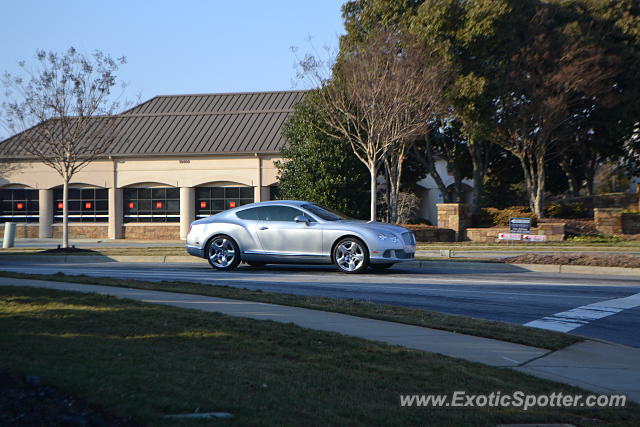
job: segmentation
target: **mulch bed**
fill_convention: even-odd
[[[565,223],[565,231],[568,235],[572,236],[587,235],[599,235],[599,233],[595,226],[595,221],[592,219],[566,219],[548,218],[544,218],[539,220],[539,222],[545,222],[550,223],[561,222]]]
[[[501,259],[500,262],[516,264],[532,264],[575,265],[594,266],[617,267],[640,268],[640,256],[621,254],[579,254],[573,253],[563,254],[547,255],[530,253]]]
[[[133,426],[140,425],[127,418],[112,415],[92,404],[48,386],[42,385],[39,377],[34,376],[20,377],[0,368],[0,425],[9,426]]]

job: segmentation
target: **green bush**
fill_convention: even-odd
[[[490,208],[482,209],[491,220],[492,224],[496,226],[509,226],[509,218],[531,218],[532,226],[537,226],[538,217],[527,207],[521,206],[512,206],[504,209]]]
[[[574,202],[572,203],[556,203],[550,204],[545,207],[545,212],[546,216],[556,218],[583,218],[589,215],[582,202]]]

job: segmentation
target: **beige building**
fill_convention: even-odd
[[[71,238],[89,238],[172,239],[185,238],[192,220],[244,204],[271,199],[277,174],[274,164],[284,143],[280,130],[293,107],[304,95],[304,91],[163,96],[153,98],[119,115],[119,135],[108,154],[86,166],[72,178],[68,206]],[[18,165],[16,170],[0,178],[0,222],[18,222],[18,237],[57,237],[61,236],[62,202],[62,178],[51,168],[30,158],[20,147],[20,141],[14,136],[0,143],[0,155]]]

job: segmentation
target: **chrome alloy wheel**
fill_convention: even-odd
[[[353,273],[361,271],[365,268],[368,261],[368,257],[367,250],[365,249],[363,244],[356,240],[352,239],[345,239],[337,244],[334,254],[335,262],[339,269],[345,272]]]
[[[208,257],[212,266],[219,269],[235,268],[234,262],[238,256],[237,247],[234,242],[225,236],[220,236],[215,238],[209,245]]]

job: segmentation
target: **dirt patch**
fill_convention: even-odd
[[[505,263],[520,264],[537,264],[570,265],[598,266],[611,267],[617,267],[640,268],[640,256],[620,254],[574,254],[576,253],[550,255],[536,254],[531,253],[502,259],[500,261]]]
[[[34,376],[20,377],[0,368],[0,425],[11,426],[37,426],[66,425],[89,426],[139,426],[128,418],[114,416],[87,402],[42,384],[40,378]]]

